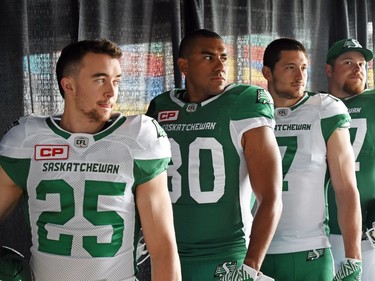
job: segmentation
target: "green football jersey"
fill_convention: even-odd
[[[166,169],[170,160],[170,146],[166,135],[155,120],[143,115],[126,117],[115,114],[110,125],[98,134],[70,133],[58,127],[59,117],[45,117],[32,115],[21,118],[4,136],[0,144],[0,164],[13,181],[24,190],[27,215],[32,234],[31,265],[36,280],[74,281],[79,280],[135,280],[136,266],[136,253],[140,223],[134,197],[136,186],[148,181]]]
[[[152,101],[146,114],[153,117],[158,121],[169,137],[172,153],[172,162],[168,170],[170,194],[173,205],[175,229],[180,256],[185,259],[196,258],[225,257],[229,255],[237,254],[242,257],[245,255],[252,222],[251,207],[251,201],[252,191],[249,179],[241,141],[244,132],[262,126],[274,127],[273,103],[269,93],[260,87],[244,85],[232,85],[228,86],[223,93],[200,103],[191,103],[182,101],[182,97],[187,90],[177,89],[161,94]]]
[[[360,195],[361,206],[362,210],[363,230],[367,228],[371,228],[371,225],[366,224],[366,218],[370,223],[375,220],[375,213],[367,213],[371,201],[374,205],[375,199],[375,90],[369,90],[351,98],[343,99],[343,101],[347,107],[352,119],[350,131],[351,139],[355,157],[355,161],[357,185]],[[341,234],[337,219],[337,209],[333,190],[330,187],[329,194],[330,226],[332,234]]]

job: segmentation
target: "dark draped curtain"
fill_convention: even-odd
[[[328,88],[324,71],[326,51],[335,40],[350,37],[358,39],[361,44],[372,49],[374,45],[373,26],[375,7],[371,0],[135,0],[0,0],[0,49],[1,57],[0,62],[1,78],[0,88],[1,108],[0,137],[10,123],[22,115],[31,113],[46,114],[61,112],[63,108],[63,101],[59,93],[54,70],[60,51],[65,45],[78,40],[102,37],[115,41],[122,47],[125,55],[121,63],[124,73],[124,78],[121,85],[117,109],[127,115],[132,114],[144,113],[150,100],[159,93],[174,87],[182,87],[185,83],[175,63],[179,43],[183,36],[192,30],[199,28],[211,29],[222,35],[228,47],[231,82],[253,84],[267,86],[261,73],[263,52],[268,43],[279,37],[291,37],[303,42],[309,53],[310,64],[307,90],[324,91]],[[21,203],[16,212],[0,225],[0,245],[7,245],[21,251],[28,259],[30,243],[29,231],[25,224]],[[149,264],[141,266],[140,280],[149,280]],[[373,63],[369,63],[369,88],[374,86]]]

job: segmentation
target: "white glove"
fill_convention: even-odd
[[[375,222],[372,223],[372,228],[367,230],[366,233],[366,235],[371,244],[374,249],[375,247]]]
[[[359,260],[347,258],[345,263],[342,264],[334,277],[333,281],[361,281],[362,266],[362,262]]]
[[[223,276],[220,280],[221,281],[274,281],[274,279],[265,275],[264,275],[260,272],[257,274],[256,270],[244,264],[242,264],[238,269]]]

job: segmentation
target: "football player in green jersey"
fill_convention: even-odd
[[[151,101],[147,114],[155,118],[165,130],[171,142],[172,161],[168,170],[170,194],[173,204],[174,222],[179,253],[182,266],[183,281],[238,280],[270,280],[258,272],[279,219],[282,207],[281,200],[281,161],[273,131],[274,125],[273,104],[269,92],[257,86],[227,84],[228,56],[223,39],[216,33],[202,28],[189,34],[181,41],[179,53],[178,65],[185,77],[186,89],[174,89],[158,96]],[[258,207],[253,220],[251,212],[251,198],[253,193],[256,197]]]
[[[348,108],[350,114],[352,119],[350,131],[352,144],[355,156],[355,165],[357,182],[357,186],[359,191],[362,211],[362,230],[363,232],[361,246],[362,250],[362,281],[373,281],[375,277],[375,244],[370,233],[375,237],[375,144],[375,90],[365,90],[367,77],[366,72],[367,62],[373,59],[373,53],[369,49],[363,48],[357,40],[349,38],[337,41],[329,50],[327,54],[326,74],[328,78],[329,93],[336,97],[341,99]],[[338,223],[339,221],[336,210],[335,194],[329,188],[329,198],[330,223],[331,234],[330,239],[332,247],[332,251],[335,262],[335,267],[338,268],[346,261],[343,239]]]
[[[64,111],[61,115],[47,116],[30,115],[20,118],[0,141],[0,221],[8,215],[23,195],[32,239],[30,266],[36,281],[112,280],[135,281],[137,272],[136,259],[138,236],[141,226],[151,259],[153,281],[182,280],[173,224],[172,207],[168,192],[166,171],[170,158],[170,145],[165,133],[154,119],[144,115],[126,117],[112,111],[118,95],[121,72],[120,61],[122,54],[121,48],[109,40],[100,39],[82,41],[65,46],[57,63],[56,72],[60,90],[65,100]]]
[[[276,125],[275,132],[283,163],[283,212],[261,270],[266,274],[280,281],[325,281],[340,280],[359,280],[361,271],[360,228],[361,212],[354,168],[354,156],[350,144],[349,131],[350,117],[344,104],[338,99],[327,94],[310,95],[305,90],[307,79],[308,59],[305,47],[295,39],[281,38],[271,42],[265,49],[262,72],[268,83],[268,89],[274,100]],[[341,218],[340,226],[345,238],[346,255],[349,261],[335,275],[328,236],[326,197],[329,177],[332,182],[338,204],[338,212]]]

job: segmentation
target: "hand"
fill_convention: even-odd
[[[220,280],[221,281],[274,281],[274,279],[264,275],[260,272],[257,274],[256,270],[244,264],[242,264],[238,269],[223,276]]]
[[[360,260],[352,259],[347,258],[345,263],[343,263],[337,272],[333,280],[334,281],[360,281],[361,279],[362,267],[362,263]]]

